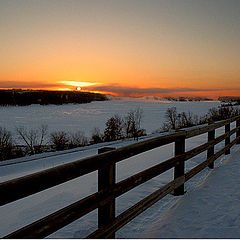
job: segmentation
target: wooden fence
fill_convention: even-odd
[[[7,238],[43,238],[98,208],[98,229],[86,238],[114,238],[115,232],[145,210],[168,194],[174,191],[174,195],[180,195],[184,194],[184,183],[206,167],[213,168],[215,160],[223,154],[229,154],[232,146],[240,143],[240,116],[229,119],[217,122],[207,125],[190,128],[163,135],[156,138],[144,141],[114,150],[110,148],[104,148],[100,150],[98,155],[93,156],[26,176],[5,182],[0,184],[0,204],[1,206],[44,190],[73,179],[98,170],[98,192],[90,195],[66,207],[12,233],[4,237]],[[167,160],[123,180],[119,182],[115,182],[115,168],[117,163],[125,159],[152,149],[165,145],[170,143],[175,143],[175,156]],[[143,199],[119,215],[115,217],[115,202],[116,198],[134,188],[172,168],[174,168],[174,176],[172,181]],[[188,151],[185,151],[185,140],[204,133],[208,133],[208,142]],[[185,173],[185,161],[207,150],[207,159],[189,171]],[[225,126],[225,133],[219,137],[215,137],[215,129]],[[222,149],[215,153],[214,146],[225,139],[225,145]],[[229,124],[236,121],[236,126],[231,130]],[[236,133],[236,138],[230,142],[230,136]]]

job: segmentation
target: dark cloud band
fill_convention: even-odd
[[[155,94],[168,93],[187,92],[211,92],[216,91],[237,90],[235,89],[210,89],[190,88],[130,88],[113,85],[108,85],[104,86],[95,86],[83,88],[86,90],[93,90],[97,91],[110,92],[114,93],[127,95],[132,94]]]

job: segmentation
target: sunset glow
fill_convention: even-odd
[[[174,0],[124,0],[120,1],[94,0],[68,0],[38,0],[34,1],[24,0],[0,1],[0,33],[1,37],[0,56],[0,89],[18,88],[25,89],[70,90],[87,91],[111,94],[118,96],[131,96],[136,97],[149,95],[164,96],[205,96],[215,98],[226,95],[231,96],[240,96],[240,42],[239,17],[240,1],[231,0],[227,1],[220,0],[202,1]]]
[[[67,85],[77,87],[83,87],[92,86],[98,84],[98,83],[81,82],[73,81],[61,81],[60,83],[64,85]]]

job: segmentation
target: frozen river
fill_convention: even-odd
[[[27,128],[35,128],[39,127],[43,124],[47,124],[50,132],[57,130],[74,132],[73,131],[79,130],[84,132],[86,136],[90,136],[93,129],[97,127],[102,131],[104,130],[107,119],[116,114],[123,116],[127,114],[130,110],[134,110],[139,107],[143,110],[142,128],[145,128],[147,133],[151,133],[160,127],[162,122],[164,121],[164,116],[167,109],[174,106],[176,107],[178,112],[186,111],[186,112],[190,111],[196,114],[201,115],[205,114],[208,109],[220,105],[220,102],[172,102],[150,101],[143,101],[135,99],[122,99],[120,100],[116,100],[96,102],[85,104],[48,105],[46,106],[39,105],[21,106],[0,107],[0,126],[6,128],[11,131],[15,131],[15,127],[23,126]]]

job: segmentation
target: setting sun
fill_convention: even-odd
[[[76,87],[81,87],[79,88],[83,87],[86,87],[96,85],[100,83],[83,82],[75,81],[60,81],[59,83],[63,84],[64,85]]]
[[[220,4],[215,0],[209,2],[205,1],[195,1],[190,3],[186,0],[178,1],[156,0],[140,1],[102,1],[76,1],[51,1],[1,1],[0,6],[1,17],[0,26],[1,44],[0,69],[0,89],[7,89],[13,88],[54,90],[65,89],[86,91],[108,93],[119,96],[142,96],[151,95],[158,96],[175,95],[208,96],[216,99],[220,96],[226,95],[233,96],[240,95],[240,74],[239,67],[240,57],[238,45],[240,41],[239,26],[239,3],[234,1],[227,1]]]

